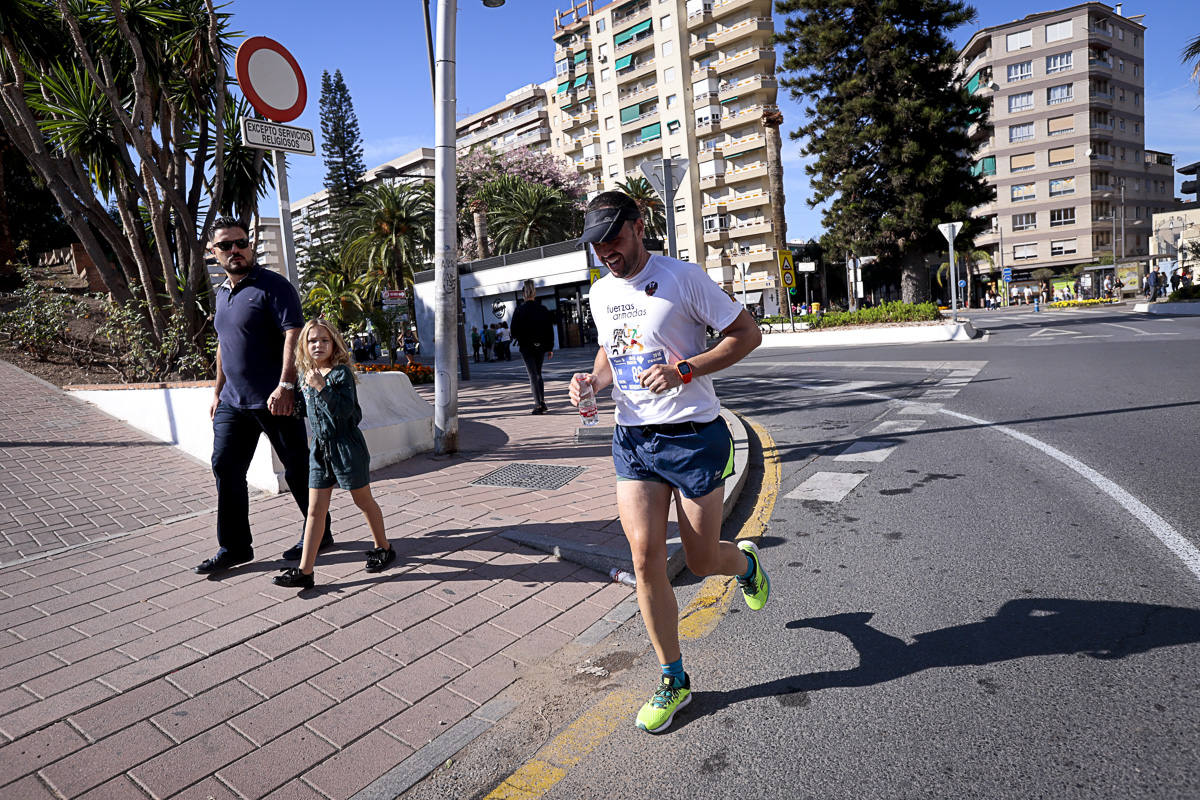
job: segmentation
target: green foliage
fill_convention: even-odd
[[[217,342],[215,334],[208,330],[198,337],[189,336],[187,323],[182,312],[177,311],[168,319],[164,334],[160,339],[150,335],[145,324],[147,309],[144,301],[136,298],[124,304],[109,301],[104,309],[105,319],[99,328],[98,335],[107,342],[109,349],[106,364],[120,375],[123,381],[128,383],[164,381],[176,375],[183,379],[204,379],[214,374]]]
[[[868,308],[853,311],[825,313],[819,316],[807,315],[803,317],[803,321],[809,323],[812,328],[827,328],[858,325],[902,322],[935,321],[941,319],[941,313],[934,303],[920,303],[916,304],[893,301]]]
[[[35,282],[32,272],[27,268],[21,268],[20,272],[24,285],[11,295],[11,309],[0,314],[0,332],[16,347],[32,355],[40,361],[45,361],[55,349],[66,342],[67,327],[70,320],[79,313],[81,306],[80,302],[66,294],[66,290],[61,286],[49,288]]]
[[[1193,284],[1189,286],[1182,286],[1178,289],[1170,293],[1166,300],[1172,302],[1195,301],[1200,300],[1200,284]]]
[[[665,239],[666,235],[666,223],[665,208],[661,199],[649,182],[644,176],[627,177],[624,181],[616,183],[616,189],[624,193],[634,200],[638,207],[645,224],[645,234],[646,238]]]
[[[415,272],[425,261],[433,246],[433,184],[402,183],[393,185],[381,184],[364,193],[349,220],[346,246],[342,256],[343,263],[348,265],[359,264],[387,275],[387,288],[402,288],[412,285]]]
[[[360,176],[367,170],[363,158],[362,140],[352,99],[340,70],[336,70],[331,77],[327,70],[322,73],[320,104],[320,119],[322,139],[321,149],[326,168],[325,188],[329,190],[330,207],[336,213],[349,207],[361,190]]]
[[[806,103],[806,121],[791,137],[804,142],[803,154],[816,157],[805,169],[812,178],[810,205],[825,205],[826,248],[837,251],[877,254],[882,264],[904,262],[904,296],[924,285],[923,256],[945,249],[937,223],[968,218],[969,211],[994,195],[981,176],[972,175],[970,126],[988,124],[964,86],[956,80],[957,51],[946,32],[974,19],[974,12],[959,0],[883,0],[869,3],[858,0],[781,0],[776,8],[786,21],[776,40],[783,44],[782,81],[796,99]],[[971,231],[966,229],[958,238],[967,247]]]
[[[485,186],[483,192],[488,198],[488,224],[496,254],[510,253],[568,240],[577,236],[582,227],[582,211],[572,198],[563,191],[543,184],[529,182],[514,176],[505,176]]]

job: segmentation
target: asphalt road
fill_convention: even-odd
[[[772,581],[772,600],[760,613],[749,612],[737,596],[713,629],[683,647],[696,695],[669,732],[653,738],[632,727],[635,708],[652,692],[657,670],[638,617],[588,651],[571,651],[522,683],[519,709],[408,794],[415,798],[488,796],[567,798],[1200,798],[1200,555],[1194,500],[1200,385],[1195,365],[1200,319],[1149,317],[1120,308],[1037,313],[1021,308],[969,315],[986,337],[966,344],[758,351],[717,382],[724,403],[764,428],[776,445],[780,480],[760,544]],[[739,512],[726,526],[731,537],[752,517],[755,499],[773,496],[772,458],[752,473]],[[678,581],[681,606],[713,586],[684,576]]]

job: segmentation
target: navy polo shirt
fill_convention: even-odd
[[[265,408],[269,397],[278,386],[283,364],[284,331],[303,326],[303,316],[298,292],[285,277],[257,265],[232,288],[228,280],[218,288],[216,293],[214,326],[218,335],[222,368],[226,380],[220,395],[220,401],[237,408]]]

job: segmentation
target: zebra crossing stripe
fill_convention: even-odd
[[[789,499],[818,501],[835,503],[840,501],[863,480],[867,477],[868,473],[816,472],[784,497]]]
[[[882,462],[895,450],[898,444],[896,441],[884,440],[860,440],[850,444],[838,455],[834,457],[834,461]]]

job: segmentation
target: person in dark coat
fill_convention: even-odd
[[[515,310],[512,320],[511,329],[512,338],[517,341],[529,376],[531,391],[535,404],[531,414],[544,414],[549,410],[545,402],[542,368],[545,358],[553,358],[554,327],[552,314],[536,298],[536,288],[532,280],[526,280],[523,289],[524,302]]]

